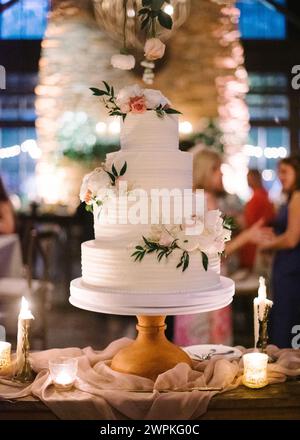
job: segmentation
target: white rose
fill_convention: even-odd
[[[149,241],[158,242],[159,242],[161,236],[163,232],[163,229],[161,225],[152,225],[151,228],[150,232],[148,235],[148,237]]]
[[[219,251],[217,248],[215,238],[213,235],[209,234],[202,234],[198,239],[199,245],[199,249],[203,252],[209,254],[213,254],[219,252]]]
[[[221,216],[222,214],[220,210],[211,210],[206,212],[205,217],[205,229],[210,232],[209,233],[217,235],[218,234],[222,232],[223,228],[223,220]]]
[[[103,169],[104,168],[96,168],[91,174],[91,175],[88,180],[88,189],[93,193],[91,194],[96,195],[99,190],[110,185],[110,179],[108,175]]]
[[[84,202],[86,200],[86,196],[88,191],[88,183],[89,177],[90,177],[92,173],[89,173],[84,176],[80,190],[80,195],[79,195],[81,202]]]
[[[143,90],[139,85],[135,84],[135,85],[125,87],[119,91],[116,100],[117,105],[120,107],[124,105],[128,105],[130,98],[136,97],[138,96],[142,96],[144,91]]]
[[[120,54],[116,54],[111,57],[111,63],[114,68],[117,68],[123,70],[130,70],[134,68],[135,64],[135,59],[133,55]]]
[[[176,238],[178,239],[176,243],[183,250],[184,250],[188,252],[192,252],[198,249],[199,249],[199,236],[196,236],[186,235],[184,231],[180,231]]]
[[[153,109],[157,108],[160,104],[163,107],[170,104],[170,102],[159,90],[149,89],[144,89],[144,93],[146,105],[148,109]]]
[[[156,38],[151,38],[146,41],[144,48],[144,54],[146,59],[152,61],[159,59],[163,57],[165,52],[165,45],[160,39]]]

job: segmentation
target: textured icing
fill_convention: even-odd
[[[219,284],[220,259],[216,256],[210,256],[209,269],[207,272],[203,269],[199,253],[191,255],[189,268],[183,273],[180,268],[175,268],[183,252],[175,250],[167,259],[164,259],[159,263],[153,255],[147,255],[142,262],[135,262],[131,256],[133,249],[115,246],[105,247],[98,242],[93,240],[82,244],[82,277],[84,282],[91,285],[106,288],[114,288],[117,290],[127,289],[129,291],[149,291],[170,292],[181,289],[194,290],[198,289],[199,291],[217,288]]]
[[[125,120],[122,124],[120,136],[121,150],[157,151],[165,150],[173,151],[178,149],[179,141],[178,120],[178,116],[173,114],[165,114],[163,118],[158,117],[155,111],[146,111],[144,114],[138,114],[128,113]]]

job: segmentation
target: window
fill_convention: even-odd
[[[286,39],[286,21],[284,15],[278,12],[270,5],[260,0],[241,0],[237,2],[237,6],[240,10],[240,20],[239,25],[242,38],[247,39]],[[277,3],[285,4],[285,0],[277,0]]]
[[[35,115],[34,99],[35,101],[34,89],[37,82],[37,73],[20,74],[16,73],[9,73],[7,76],[7,88],[1,92],[0,97],[0,172],[2,177],[9,192],[20,195],[25,201],[34,195],[34,177],[36,161],[40,155],[40,150],[36,144]]]
[[[265,185],[268,189],[273,189],[276,197],[279,189],[276,177],[276,168],[278,160],[289,155],[290,151],[290,128],[289,124],[290,114],[290,106],[288,92],[288,81],[286,75],[279,73],[249,73],[249,80],[250,90],[247,96],[247,102],[249,106],[251,127],[249,139],[249,144],[245,146],[245,152],[249,157],[249,167],[262,170],[262,174]]]
[[[246,101],[249,107],[250,117],[251,121],[258,120],[272,120],[277,122],[281,120],[289,120],[289,103],[287,95],[288,84],[286,76],[283,74],[261,74],[249,73],[249,79],[250,93],[246,96]]]
[[[42,39],[46,28],[47,20],[47,13],[49,9],[50,0],[19,0],[18,2],[3,12],[0,16],[0,39]],[[3,4],[7,1],[0,0]]]

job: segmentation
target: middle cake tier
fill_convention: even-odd
[[[163,151],[163,145],[161,146],[162,151],[125,151],[121,150],[107,155],[106,166],[110,169],[113,164],[119,171],[126,161],[127,169],[125,174],[121,179],[127,181],[129,185],[138,188],[142,188],[148,191],[154,188],[166,188],[171,189],[175,188],[182,189],[192,188],[192,169],[193,155],[187,152],[177,151]]]
[[[159,263],[152,254],[146,255],[142,262],[135,262],[131,255],[134,250],[132,245],[125,247],[114,244],[110,246],[104,246],[100,241],[92,240],[82,244],[82,276],[83,282],[87,285],[111,289],[118,291],[135,292],[143,293],[152,292],[192,291],[194,290],[199,292],[203,290],[218,289],[220,282],[220,257],[217,255],[210,255],[208,269],[206,272],[201,263],[199,253],[191,254],[189,268],[184,272],[179,268],[176,267],[181,257],[182,251],[176,249],[168,258],[164,258]]]

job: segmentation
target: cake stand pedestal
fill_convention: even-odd
[[[165,316],[170,315],[184,315],[202,313],[220,309],[230,304],[234,294],[234,283],[231,279],[221,276],[219,285],[205,291],[181,291],[169,293],[141,293],[133,292],[129,293],[123,292],[104,290],[86,285],[81,278],[73,280],[70,287],[70,303],[76,307],[94,312],[121,315],[137,316],[138,322],[137,328],[138,332],[136,340],[131,344],[117,353],[112,360],[111,368],[120,372],[137,375],[155,380],[158,375],[172,368],[181,362],[192,364],[190,357],[182,350],[168,340],[165,335]]]
[[[136,340],[131,344],[117,353],[112,360],[111,367],[112,369],[120,372],[133,374],[155,380],[158,375],[172,368],[181,362],[186,363],[191,366],[192,362],[189,356],[182,350],[174,344],[167,340],[165,333],[166,326],[165,323],[165,316],[137,316],[138,322],[137,326],[138,334]]]

